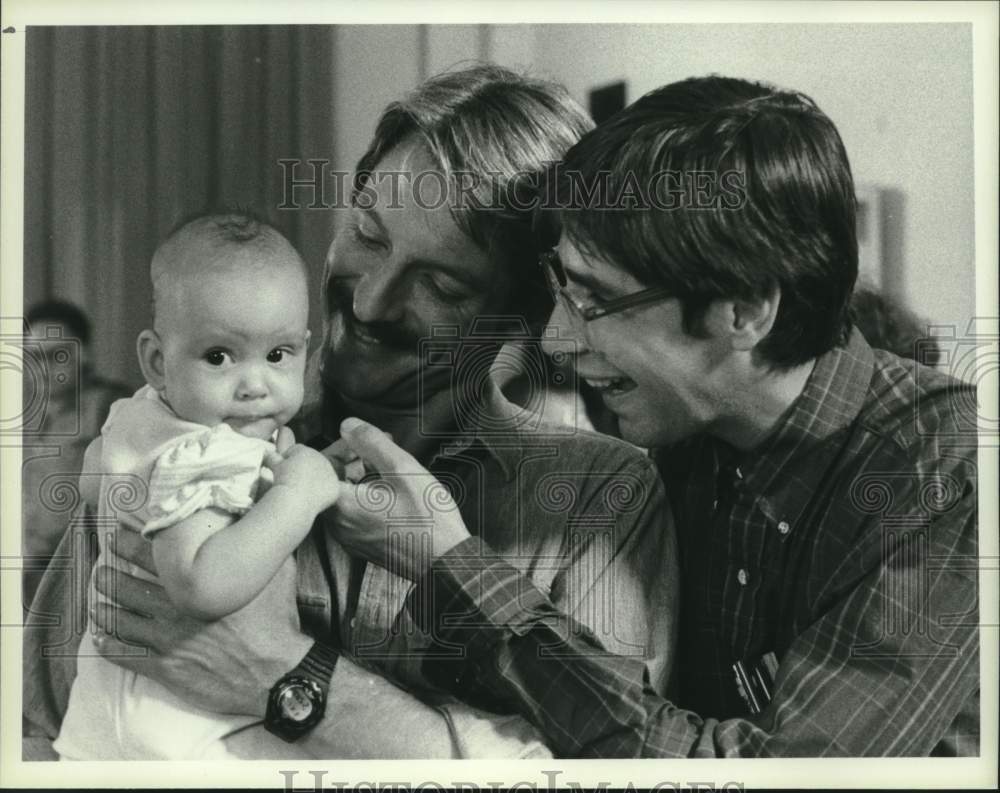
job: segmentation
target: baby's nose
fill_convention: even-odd
[[[246,400],[259,399],[267,396],[268,391],[265,378],[259,374],[254,372],[249,372],[242,377],[237,388],[237,398],[241,400]]]

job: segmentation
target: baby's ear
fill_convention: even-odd
[[[165,386],[164,360],[161,341],[157,333],[149,328],[141,332],[137,339],[137,355],[143,375],[147,383],[155,390],[162,391]]]

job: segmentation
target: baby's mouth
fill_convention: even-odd
[[[242,434],[264,437],[270,435],[276,424],[273,416],[268,414],[263,415],[243,417],[228,417],[225,421],[232,429]]]

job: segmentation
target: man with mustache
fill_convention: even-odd
[[[682,571],[676,693],[667,699],[651,682],[641,662],[611,652],[452,513],[435,523],[431,555],[393,547],[393,568],[418,583],[409,603],[410,616],[442,645],[466,650],[460,661],[428,657],[428,673],[446,681],[458,668],[537,724],[556,755],[590,757],[704,757],[977,755],[979,750],[979,633],[977,625],[977,545],[976,390],[940,372],[871,347],[852,325],[847,311],[858,268],[854,188],[846,151],[832,122],[807,96],[744,80],[708,76],[674,83],[650,93],[575,143],[551,177],[541,215],[554,222],[544,263],[557,304],[549,325],[575,341],[574,363],[615,415],[623,438],[654,449],[676,519]],[[384,475],[420,476],[420,464],[370,427],[354,421],[345,433],[349,445]],[[338,524],[338,538],[360,555],[385,558],[384,527],[356,509]],[[400,488],[401,512],[414,502],[415,489]]]
[[[491,66],[440,75],[386,110],[358,169],[354,197],[329,250],[323,286],[327,322],[312,374],[316,387],[297,435],[351,464],[340,437],[342,421],[357,416],[387,433],[436,477],[390,477],[354,488],[352,510],[327,513],[297,554],[297,582],[280,573],[255,603],[214,624],[180,616],[159,588],[107,568],[97,571],[98,588],[122,607],[98,610],[94,619],[111,634],[99,642],[102,654],[161,683],[202,708],[261,716],[265,724],[231,736],[226,745],[240,756],[403,757],[543,756],[548,752],[528,724],[473,680],[440,682],[425,675],[427,652],[451,653],[413,623],[403,605],[410,586],[392,566],[393,556],[368,562],[348,555],[336,540],[341,520],[354,521],[356,510],[394,524],[392,546],[419,540],[441,512],[459,512],[500,554],[574,615],[611,650],[642,660],[659,690],[665,690],[670,667],[676,585],[672,527],[659,480],[649,459],[624,443],[569,427],[547,427],[504,398],[495,379],[507,366],[505,343],[535,344],[532,334],[553,305],[538,267],[530,208],[534,174],[559,157],[592,124],[561,88]],[[51,649],[72,653],[66,628],[45,629],[29,625],[26,635],[25,715],[47,735],[58,725],[72,671]],[[32,608],[38,617],[59,612],[59,596],[69,599],[66,570],[53,570]],[[149,569],[148,549],[134,534],[118,531],[117,553]],[[391,488],[419,488],[420,514],[395,512]],[[70,558],[74,532],[68,532],[62,552]]]

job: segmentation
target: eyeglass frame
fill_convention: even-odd
[[[572,310],[570,313],[576,316],[585,323],[633,308],[669,298],[673,296],[668,290],[662,287],[652,287],[610,300],[599,306],[589,306],[583,305],[569,293],[565,285],[561,284],[552,263],[557,261],[561,270],[565,273],[556,250],[543,251],[539,256],[539,264],[543,270],[547,284],[554,299],[561,297]]]

